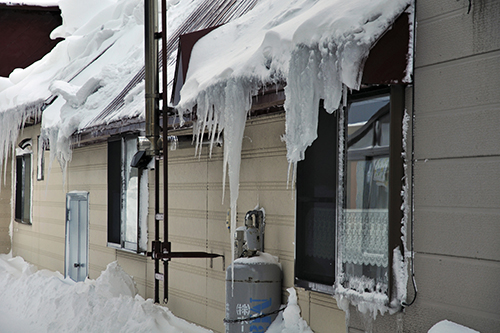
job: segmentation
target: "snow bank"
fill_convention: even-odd
[[[69,279],[65,279],[60,273],[46,270],[37,270],[34,266],[27,263],[20,257],[10,258],[6,255],[0,255],[0,314],[0,326],[2,330],[13,331],[17,328],[27,328],[34,332],[183,332],[205,333],[211,332],[174,316],[167,308],[156,305],[151,299],[146,300],[138,295],[133,278],[126,274],[116,262],[110,263],[98,279],[75,283]]]
[[[478,331],[471,329],[467,327],[447,320],[443,320],[434,325],[428,332],[429,333],[479,333]]]
[[[300,314],[300,308],[297,303],[297,297],[296,292],[294,288],[288,288],[289,296],[287,306],[283,313],[280,313],[268,329],[266,333],[311,333],[313,332],[309,327],[305,321]]]

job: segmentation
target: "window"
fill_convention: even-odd
[[[310,289],[332,293],[335,279],[335,251],[336,229],[335,224],[337,211],[338,151],[338,123],[337,114],[328,114],[324,109],[320,109],[318,127],[318,137],[306,151],[304,160],[298,163],[296,187],[297,191],[296,222],[296,259],[295,272],[297,285]]]
[[[31,196],[32,158],[32,143],[31,139],[25,139],[20,143],[18,148],[16,148],[16,173],[15,180],[16,178],[15,195],[15,220],[22,223],[31,224]]]
[[[380,96],[356,99],[350,101],[347,113],[347,152],[345,156],[345,176],[344,185],[345,201],[342,214],[343,218],[338,221],[344,235],[341,239],[341,250],[342,270],[345,275],[347,285],[360,278],[367,277],[374,283],[367,288],[371,291],[378,286],[379,291],[386,293],[388,284],[388,255],[389,251],[388,238],[389,175],[390,115],[390,94],[384,94]]]
[[[125,137],[108,141],[108,245],[114,247],[120,248],[136,252],[145,252],[147,247],[147,226],[148,194],[148,178],[147,169],[132,167],[132,161],[137,151],[137,137]]]
[[[306,152],[304,161],[299,162],[297,168],[296,243],[295,279],[298,286],[322,292],[333,293],[334,283],[341,284],[344,288],[367,292],[373,291],[390,295],[392,251],[401,241],[400,225],[401,219],[401,180],[403,175],[401,133],[403,102],[403,87],[396,86],[389,88],[368,91],[350,95],[346,110],[328,114],[321,107],[319,111],[318,137]]]

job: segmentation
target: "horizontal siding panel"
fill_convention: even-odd
[[[169,209],[186,209],[188,208],[194,211],[204,211],[207,209],[206,204],[207,198],[207,194],[206,190],[204,191],[169,191]],[[154,201],[150,204],[154,205]]]
[[[446,111],[435,113],[425,113],[418,116],[418,126],[416,126],[416,131],[415,142],[416,150],[415,154],[417,159],[424,159],[441,158],[495,155],[500,155],[500,132],[497,125],[500,124],[500,103],[497,104],[489,105],[472,108]]]
[[[415,59],[417,67],[429,65],[466,57],[476,54],[489,52],[500,49],[500,24],[498,20],[500,16],[500,1],[489,0],[474,2],[471,12],[467,14],[467,1],[437,1],[435,5],[428,1],[422,6],[437,7],[448,2],[448,10],[455,6],[456,10],[446,11],[427,19],[419,13],[419,19],[417,27],[417,42],[416,46],[417,54]]]
[[[491,261],[470,259],[419,253],[417,252],[415,262],[415,269],[418,287],[418,297],[427,302],[432,302],[457,307],[457,311],[466,312],[471,311],[482,312],[487,317],[495,316],[500,319],[500,288],[492,288],[492,286],[498,286],[498,278],[500,275],[500,263]]]
[[[492,105],[500,103],[500,94],[497,93],[497,88],[500,84],[500,51],[495,51],[490,53],[484,54],[418,69],[415,72],[415,110],[417,125],[418,126],[418,117],[423,114],[469,108],[476,108],[482,105]]]
[[[500,209],[483,209],[439,208],[422,208],[418,207],[415,211],[415,220],[418,224],[415,228],[415,251],[420,252],[431,253],[500,261]]]
[[[500,207],[500,176],[500,156],[487,157],[460,159],[451,159],[422,161],[418,161],[415,165],[415,207],[445,207],[496,208]]]
[[[465,326],[480,332],[497,332],[500,325],[500,318],[498,315],[475,311],[469,308],[465,308],[439,302],[431,301],[417,297],[415,304],[405,312],[404,319],[404,332],[426,332],[435,324],[445,319]]]

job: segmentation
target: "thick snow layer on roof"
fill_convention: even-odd
[[[30,0],[18,1],[12,0],[14,1],[0,1],[0,4],[15,5],[36,6],[46,7],[53,6],[57,6],[60,0]]]
[[[22,106],[46,99],[53,95],[68,97],[75,93],[91,79],[99,81],[95,91],[81,92],[78,101],[73,98],[71,103],[74,108],[87,104],[88,96],[93,95],[87,109],[95,108],[96,100],[101,101],[100,97],[108,97],[120,88],[116,86],[116,81],[125,81],[127,72],[139,70],[143,64],[143,3],[139,0],[92,0],[83,2],[68,0],[60,0],[58,4],[62,10],[63,24],[51,33],[51,38],[66,37],[54,49],[40,60],[25,69],[16,69],[10,75],[7,82],[3,78],[0,93],[0,113],[18,109]],[[58,115],[50,115],[50,110],[44,118],[51,124],[59,119]],[[65,87],[60,86],[65,83]]]
[[[70,137],[74,132],[87,127],[91,120],[93,125],[105,125],[113,121],[134,118],[142,119],[144,115],[144,83],[138,75],[144,65],[144,2],[140,0],[90,0],[86,1],[60,0],[56,1],[62,12],[63,24],[51,33],[51,38],[64,37],[65,39],[43,58],[27,68],[14,70],[8,78],[0,78],[0,121],[2,128],[0,137],[0,172],[9,152],[17,139],[18,131],[28,117],[39,117],[43,108],[42,125],[42,139],[51,138],[51,160],[57,157],[63,168],[71,160]],[[167,4],[168,10],[168,36],[174,33],[204,0],[169,0]],[[120,95],[126,86],[128,93],[123,99],[124,105],[114,109],[110,114],[93,121],[116,97]],[[169,61],[168,73],[173,77],[175,62]],[[135,86],[130,90],[132,78]]]
[[[51,139],[51,159],[57,157],[63,166],[71,159],[70,136],[77,130],[84,126],[108,105],[141,69],[144,65],[144,3],[140,0],[91,0],[85,1],[59,0],[58,5],[62,12],[63,24],[51,33],[51,38],[64,37],[65,39],[43,58],[27,68],[14,70],[8,78],[3,78],[0,82],[0,119],[3,127],[11,129],[0,134],[0,159],[6,160],[9,143],[13,145],[17,137],[15,133],[27,116],[39,114],[44,109],[42,120],[42,137]],[[142,116],[144,108],[144,89],[133,89],[125,99],[125,105],[120,111],[119,118],[129,118]]]

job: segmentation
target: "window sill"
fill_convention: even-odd
[[[139,252],[121,247],[120,245],[113,243],[107,243],[107,247],[115,249],[126,253],[133,254],[141,256],[146,256],[146,251],[140,252]]]
[[[15,221],[21,224],[23,224],[31,226],[32,224],[31,222],[25,221],[19,219],[15,219]]]
[[[324,294],[330,295],[330,296],[334,294],[334,290],[333,286],[329,285],[321,284],[303,280],[297,279],[296,278],[295,285],[297,287],[299,287],[304,289],[307,290]]]

